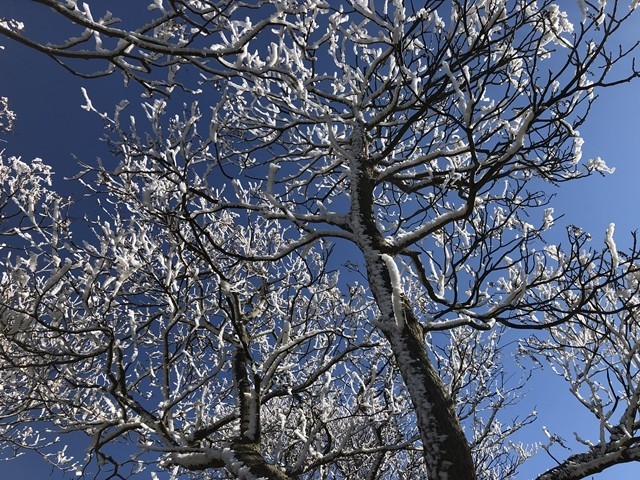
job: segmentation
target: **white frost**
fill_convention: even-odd
[[[577,0],[578,2],[578,6],[580,10],[582,15],[582,20],[580,21],[584,22],[586,20],[587,16],[587,9],[584,0]]]
[[[619,263],[619,258],[616,246],[613,237],[615,227],[615,223],[610,223],[607,229],[606,233],[605,242],[610,252],[612,264],[612,269],[618,268]]]
[[[396,264],[393,258],[387,254],[383,254],[382,257],[387,267],[389,273],[392,289],[392,303],[395,320],[398,327],[403,328],[405,321],[404,311],[402,301],[402,293],[400,273]]]

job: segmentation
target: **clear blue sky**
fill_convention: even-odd
[[[106,149],[97,139],[102,133],[101,120],[79,108],[83,102],[80,87],[87,87],[97,107],[110,110],[120,98],[137,96],[130,91],[124,92],[121,77],[116,75],[107,79],[89,81],[72,77],[49,58],[4,40],[5,49],[0,55],[0,95],[9,97],[13,108],[18,115],[15,132],[5,138],[9,143],[0,146],[8,155],[22,155],[24,159],[40,157],[54,166],[58,173],[56,186],[61,190],[77,194],[78,190],[61,178],[73,174],[77,168],[72,155],[90,163],[97,156],[106,156]],[[579,225],[593,234],[594,247],[602,243],[607,224],[616,222],[616,241],[620,247],[629,243],[629,231],[640,228],[640,156],[639,141],[640,82],[601,92],[589,121],[581,130],[586,140],[584,151],[585,158],[599,155],[617,170],[615,174],[602,177],[598,175],[586,180],[564,185],[555,191],[557,197],[553,204],[557,214],[565,213],[562,223]],[[531,384],[527,405],[536,405],[542,418],[527,430],[529,441],[543,440],[541,426],[546,425],[569,438],[574,430],[587,431],[590,419],[581,415],[579,406],[565,395],[566,386],[554,378],[544,377]],[[29,455],[21,459],[0,464],[0,478],[27,480],[47,478],[51,470],[40,460]],[[640,464],[616,467],[594,478],[598,480],[620,480],[640,478]],[[42,7],[35,9],[24,0],[0,0],[0,17],[15,14],[18,18],[26,11],[43,11]],[[524,469],[520,478],[530,478],[554,464],[542,453]],[[43,19],[34,18],[28,29],[51,28]],[[151,478],[146,473],[141,478]],[[640,28],[633,28],[634,35]]]

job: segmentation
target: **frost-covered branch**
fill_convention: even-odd
[[[15,216],[2,219],[14,253],[4,264],[2,367],[12,371],[11,387],[3,391],[3,439],[47,453],[53,445],[31,427],[38,421],[65,431],[85,431],[91,439],[90,453],[106,475],[123,476],[158,462],[180,474],[207,467],[222,478],[262,471],[266,476],[384,478],[401,471],[409,478],[511,477],[530,452],[508,438],[531,421],[530,415],[504,421],[504,410],[523,395],[522,384],[500,375],[508,350],[498,341],[500,331],[542,330],[534,355],[571,370],[574,360],[629,336],[606,323],[590,325],[594,317],[633,323],[636,249],[625,257],[608,232],[604,251],[589,247],[587,234],[571,227],[566,240],[553,245],[554,211],[552,189],[560,184],[611,170],[601,158],[583,159],[581,128],[599,91],[640,77],[634,62],[638,41],[616,46],[637,2],[578,2],[573,10],[549,0],[429,1],[304,1],[154,0],[144,12],[103,12],[89,2],[38,0],[31,3],[70,27],[63,41],[30,29],[29,18],[0,21],[0,35],[45,53],[76,74],[90,78],[118,72],[143,86],[148,99],[138,105],[122,100],[111,115],[84,89],[84,109],[103,118],[113,158],[96,164],[85,160],[77,178],[100,202],[101,210],[88,217],[79,238],[68,233],[62,200],[38,187],[48,174],[44,163],[14,164],[3,186]],[[586,373],[568,378],[575,394],[601,422],[600,449],[623,440],[615,428],[635,426],[635,387],[614,365],[601,364],[612,377],[606,384]],[[608,412],[607,399],[619,407],[617,384],[628,386],[629,410]],[[576,327],[596,336],[573,346]],[[67,462],[74,469],[94,466],[89,458]],[[132,439],[123,452],[111,446],[114,439]],[[26,177],[26,196],[11,183]],[[583,360],[584,366],[604,362],[605,355]],[[635,353],[635,337],[624,348]]]
[[[576,315],[572,320],[555,328],[545,337],[532,337],[524,343],[522,352],[544,360],[550,365],[554,372],[566,381],[571,393],[593,418],[596,436],[592,439],[576,436],[585,452],[572,455],[538,478],[543,479],[559,478],[576,479],[600,472],[613,465],[634,461],[640,459],[640,385],[638,381],[638,370],[640,366],[640,346],[637,321],[640,311],[639,256],[635,235],[633,239],[633,247],[628,251],[618,253],[613,247],[612,227],[607,232],[607,256],[603,261],[609,269],[610,281],[603,284],[602,288],[596,288],[583,309],[586,313]]]

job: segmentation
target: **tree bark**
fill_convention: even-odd
[[[570,456],[562,463],[537,477],[537,480],[581,480],[591,475],[599,473],[612,466],[633,461],[640,461],[640,447],[626,448],[622,446],[607,444],[604,448],[594,447],[591,451]]]
[[[385,255],[394,254],[392,246],[382,235],[376,225],[374,210],[375,168],[368,157],[368,139],[363,125],[355,124],[345,150],[349,154],[351,202],[349,217],[349,227],[364,256],[370,286],[380,312],[379,327],[390,344],[396,361],[413,403],[422,440],[424,460],[430,480],[475,480],[476,474],[470,447],[458,419],[453,402],[430,360],[422,330],[409,308],[403,305],[403,319],[397,318],[398,286],[392,284],[391,276]]]
[[[405,307],[405,321],[401,328],[392,321],[383,321],[380,327],[390,344],[396,361],[415,408],[419,430],[423,445],[423,455],[430,480],[476,480],[476,473],[470,447],[458,419],[453,401],[448,394],[446,388],[429,358],[421,327],[409,309]]]
[[[218,450],[204,450],[200,452],[171,454],[167,464],[179,466],[191,471],[205,471],[211,469],[225,469],[239,479],[246,479],[263,478],[269,480],[290,480],[294,477],[288,475],[278,467],[267,463],[255,446],[241,443],[234,443],[230,449]]]
[[[238,436],[232,443],[230,448],[214,452],[205,450],[201,454],[185,455],[176,454],[172,455],[172,463],[193,471],[202,471],[214,468],[220,469],[224,468],[238,479],[253,479],[284,480],[296,478],[286,474],[282,469],[277,466],[269,464],[261,454],[260,399],[260,379],[254,375],[252,384],[249,371],[249,360],[245,347],[247,343],[247,335],[242,325],[238,325],[239,334],[241,338],[240,345],[237,345],[233,358],[233,375],[238,393],[239,403],[239,423],[240,431]],[[239,309],[234,308],[235,316],[239,319]]]

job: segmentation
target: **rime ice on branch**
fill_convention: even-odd
[[[140,84],[148,97],[139,108],[122,101],[112,115],[93,103],[88,83],[84,108],[105,120],[116,162],[95,165],[85,160],[79,179],[104,202],[99,217],[88,220],[94,235],[82,241],[57,233],[62,221],[38,223],[50,203],[20,203],[28,230],[10,230],[19,252],[4,264],[2,363],[14,376],[0,395],[5,420],[0,434],[14,445],[50,454],[55,445],[32,429],[32,422],[46,421],[63,431],[84,430],[91,438],[87,459],[56,458],[71,469],[95,467],[115,477],[159,464],[177,476],[208,469],[215,478],[385,478],[390,475],[436,479],[512,478],[531,452],[508,438],[534,418],[510,415],[506,409],[524,395],[523,383],[502,376],[503,356],[515,354],[499,341],[504,332],[531,330],[548,333],[521,343],[519,352],[556,365],[574,393],[598,420],[602,437],[558,466],[558,472],[596,472],[595,451],[612,451],[610,465],[635,457],[637,398],[634,385],[615,368],[609,369],[630,392],[618,424],[602,414],[606,401],[588,355],[592,346],[623,352],[625,365],[638,363],[636,339],[619,330],[636,316],[638,248],[618,253],[611,228],[602,251],[588,249],[588,235],[572,228],[560,246],[546,243],[554,224],[549,187],[611,170],[601,158],[583,160],[580,128],[599,89],[634,80],[636,44],[617,46],[612,42],[631,17],[636,2],[578,2],[572,11],[546,0],[427,1],[415,8],[405,1],[154,1],[141,16],[98,11],[86,2],[38,0],[76,30],[66,41],[39,43],[29,36],[29,23],[0,22],[0,34],[47,54],[75,74],[91,77],[121,72],[126,82]],[[601,314],[604,338],[590,338],[592,313]],[[119,440],[130,441],[122,452],[111,445]],[[24,298],[13,295],[17,278]]]

